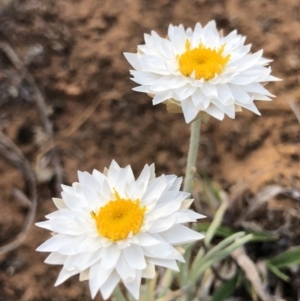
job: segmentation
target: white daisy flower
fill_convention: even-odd
[[[129,291],[138,300],[141,278],[153,278],[155,274],[155,265],[178,270],[177,260],[184,262],[182,255],[174,246],[202,239],[203,235],[186,227],[182,223],[194,222],[203,216],[191,210],[187,209],[194,200],[188,199],[189,193],[179,191],[182,180],[174,175],[163,175],[155,178],[154,163],[150,166],[146,165],[136,181],[130,166],[122,168],[113,160],[109,169],[105,169],[104,173],[94,170],[92,174],[85,172],[78,172],[79,182],[74,183],[71,187],[63,185],[62,199],[52,199],[58,210],[46,216],[47,221],[37,223],[36,225],[54,232],[53,236],[40,246],[37,250],[43,252],[52,252],[44,262],[51,264],[64,265],[55,284],[59,285],[74,274],[80,274],[80,280],[88,280],[92,298],[100,291],[105,300],[109,297],[117,284],[121,280]]]
[[[169,25],[167,38],[162,38],[154,31],[144,35],[145,45],[139,45],[136,54],[130,53],[124,53],[125,57],[135,70],[131,70],[132,80],[140,85],[132,90],[146,93],[153,97],[153,105],[165,103],[171,112],[183,112],[187,124],[204,112],[222,121],[225,114],[231,118],[235,118],[235,111],[245,108],[259,115],[260,114],[255,105],[254,100],[268,101],[274,96],[265,89],[261,83],[278,80],[276,77],[270,75],[271,69],[267,64],[272,61],[262,57],[263,50],[253,53],[249,53],[251,45],[244,45],[246,37],[237,34],[236,29],[224,37],[218,33],[215,21],[211,21],[204,28],[197,22],[194,31],[189,27],[186,31],[182,25],[177,26]]]

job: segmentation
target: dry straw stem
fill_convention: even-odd
[[[249,207],[244,216],[244,220],[245,219],[251,214],[259,209],[272,198],[275,197],[280,194],[287,195],[294,199],[299,200],[300,198],[300,192],[298,189],[294,188],[284,187],[277,185],[270,185],[265,187],[256,193],[255,197],[252,199]]]
[[[25,79],[32,87],[34,91],[36,105],[44,127],[46,132],[48,136],[49,141],[53,141],[53,129],[52,124],[47,115],[47,108],[44,96],[40,89],[38,87],[33,76],[29,72],[23,63],[22,63],[17,54],[12,47],[8,43],[4,42],[0,42],[0,48],[10,60],[14,66],[21,74],[21,78],[25,78]],[[63,174],[63,170],[61,166],[59,157],[55,149],[53,147],[51,151],[52,162],[55,171],[56,177],[56,189],[57,193],[60,192],[61,188]]]
[[[240,247],[232,252],[231,256],[235,259],[237,263],[244,272],[247,278],[251,283],[255,292],[259,298],[263,301],[273,301],[277,300],[275,297],[270,295],[266,293],[264,288],[262,285],[259,274],[257,268],[255,264],[247,255],[245,251],[244,247]]]
[[[21,170],[27,183],[29,198],[27,198],[24,193],[18,192],[13,194],[22,202],[24,202],[28,205],[30,204],[28,212],[26,217],[21,231],[13,241],[1,247],[0,248],[0,254],[6,253],[16,248],[23,242],[26,237],[29,230],[34,220],[37,204],[37,195],[35,174],[34,173],[29,162],[25,158],[21,150],[6,136],[0,132],[0,154],[10,161],[14,165]]]
[[[169,301],[174,300],[179,297],[183,295],[184,293],[185,295],[185,289],[184,288],[174,291],[172,291],[168,293],[163,297],[156,299],[156,301]]]

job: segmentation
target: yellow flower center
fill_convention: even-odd
[[[223,52],[225,47],[224,43],[220,48],[216,49],[212,49],[200,43],[197,48],[191,49],[189,40],[187,40],[185,45],[186,51],[178,57],[179,67],[180,71],[184,76],[189,77],[195,70],[195,78],[198,80],[203,78],[206,81],[214,78],[216,74],[220,74],[229,60],[230,59],[230,55],[223,56]]]
[[[126,239],[130,233],[134,234],[138,233],[142,225],[146,208],[145,206],[141,207],[140,204],[140,200],[122,199],[116,191],[115,193],[115,199],[110,201],[104,206],[100,209],[98,213],[91,212],[92,216],[96,222],[97,228],[100,235],[109,239],[112,241],[116,241]]]

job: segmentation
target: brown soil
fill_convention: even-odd
[[[258,1],[229,0],[225,1],[185,0],[140,1],[84,0],[5,1],[0,2],[0,40],[10,43],[35,78],[40,88],[44,91],[56,136],[75,122],[99,92],[114,92],[114,98],[104,100],[80,129],[59,143],[58,148],[64,171],[64,183],[69,184],[76,180],[78,170],[103,169],[113,158],[121,165],[131,164],[135,172],[139,172],[144,164],[155,162],[157,173],[175,173],[183,176],[189,137],[189,127],[184,123],[183,116],[167,114],[164,105],[153,107],[149,96],[131,91],[135,84],[129,78],[129,66],[122,53],[135,51],[137,45],[143,42],[143,33],[155,30],[162,35],[166,33],[169,23],[180,24],[193,27],[196,22],[204,24],[213,18],[226,33],[236,28],[242,34],[247,36],[247,42],[252,44],[253,52],[263,48],[265,57],[273,59],[272,67],[274,75],[283,78],[283,82],[269,84],[268,89],[278,97],[272,102],[261,102],[257,105],[263,117],[244,111],[234,121],[227,118],[221,122],[212,119],[202,126],[202,143],[198,169],[204,168],[212,179],[229,192],[242,183],[250,181],[250,192],[254,194],[266,185],[275,184],[287,187],[298,187],[300,174],[299,161],[300,126],[286,99],[297,101],[300,96],[300,56],[300,35],[299,0]],[[46,232],[33,226],[21,247],[0,257],[0,301],[88,300],[89,292],[86,283],[80,283],[75,276],[57,288],[52,288],[60,267],[44,265],[45,254],[35,252],[36,247],[50,235]],[[41,144],[39,140],[43,138],[41,122],[32,98],[32,88],[25,83],[15,84],[18,74],[4,54],[0,51],[0,129],[20,146],[26,157],[33,163]],[[20,172],[8,163],[5,159],[1,159],[0,169],[2,176],[0,180],[1,198],[0,223],[0,245],[10,242],[20,230],[28,209],[11,195],[13,187],[25,188]],[[51,199],[55,192],[53,181],[47,181],[38,187],[39,200],[36,221],[44,220],[44,215],[54,210]],[[279,220],[285,219],[284,210],[294,208],[299,214],[299,205],[286,198],[268,203],[267,211],[281,213]]]

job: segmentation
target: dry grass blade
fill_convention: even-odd
[[[4,42],[0,42],[0,48],[10,60],[16,69],[23,75],[27,82],[31,85],[34,90],[35,100],[43,125],[48,136],[49,141],[53,141],[53,129],[52,124],[47,115],[47,109],[45,99],[43,94],[37,85],[33,76],[29,72],[20,59],[12,47],[8,43]],[[56,151],[53,147],[51,151],[52,161],[56,176],[56,189],[57,193],[60,192],[63,174],[63,170],[60,163],[60,160]]]
[[[284,192],[285,190],[285,188],[277,185],[272,185],[265,187],[258,192],[256,194],[254,198],[252,199],[251,204],[245,214],[245,216],[247,216],[257,210],[272,198]]]
[[[266,293],[261,283],[260,276],[258,272],[257,268],[255,264],[247,255],[243,247],[241,247],[232,252],[231,256],[235,259],[237,263],[244,272],[247,278],[251,283],[255,292],[262,301],[270,301],[277,300],[276,298]]]
[[[21,201],[25,202],[24,201],[25,197],[27,205],[30,201],[30,206],[21,231],[15,239],[11,242],[1,247],[0,248],[0,254],[6,253],[16,248],[23,242],[26,237],[29,230],[34,220],[37,204],[37,196],[35,175],[31,167],[30,163],[26,160],[21,151],[7,136],[0,132],[0,154],[10,161],[14,165],[21,170],[26,180],[29,193],[29,200],[23,193],[15,194],[16,198],[21,195]]]
[[[300,192],[299,190],[294,188],[284,187],[277,185],[272,185],[265,187],[258,192],[253,199],[252,198],[251,204],[245,214],[244,219],[249,215],[257,210],[272,198],[275,197],[280,194],[289,195],[291,198],[299,200],[300,198]]]
[[[32,205],[31,201],[29,200],[22,190],[21,190],[16,187],[14,187],[12,191],[12,195],[25,207],[30,208]]]

